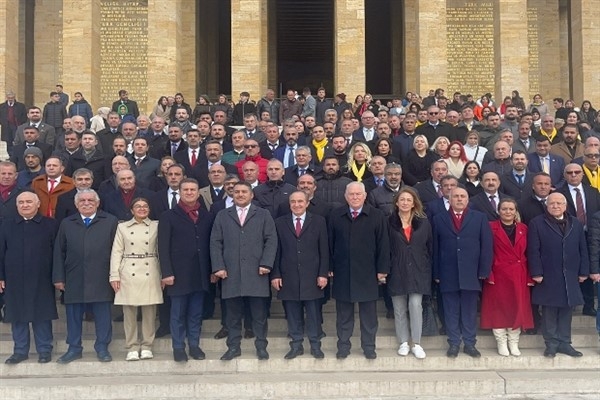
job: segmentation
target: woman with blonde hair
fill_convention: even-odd
[[[348,159],[346,176],[354,181],[360,182],[372,176],[372,174],[369,169],[369,165],[372,158],[372,154],[370,149],[367,144],[360,142],[353,144],[348,155]]]
[[[389,227],[391,250],[390,273],[387,278],[387,288],[393,302],[396,334],[399,345],[398,354],[405,357],[411,351],[417,359],[422,359],[426,357],[425,351],[420,345],[423,321],[422,312],[422,296],[431,294],[431,284],[432,234],[431,227],[423,210],[423,206],[416,191],[412,187],[403,186],[394,197],[394,212],[389,218]],[[409,347],[409,339],[412,339],[413,347]]]
[[[449,139],[445,136],[440,136],[435,139],[435,140],[432,145],[431,144],[430,150],[437,154],[440,158],[445,158],[447,155],[448,150],[450,143]]]
[[[409,151],[407,156],[402,161],[403,175],[402,177],[404,182],[408,185],[413,186],[420,182],[428,179],[431,177],[430,172],[431,164],[435,161],[441,159],[438,155],[428,149],[428,143],[427,138],[423,135],[415,135],[413,141],[413,148]]]

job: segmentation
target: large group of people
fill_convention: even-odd
[[[64,365],[82,357],[82,321],[95,321],[95,352],[100,362],[111,362],[112,307],[122,306],[126,361],[151,359],[154,339],[170,334],[175,362],[206,358],[200,344],[202,321],[213,316],[216,298],[220,296],[222,328],[214,338],[226,338],[227,350],[220,359],[226,361],[241,356],[241,338],[253,338],[258,359],[268,360],[268,322],[272,292],[282,301],[291,341],[286,360],[303,355],[305,332],[313,358],[322,359],[322,307],[330,296],[335,299],[338,360],[350,355],[356,304],[360,321],[360,347],[366,359],[376,359],[377,303],[384,296],[387,318],[394,318],[399,356],[427,357],[421,342],[428,304],[435,304],[441,333],[448,336],[447,357],[457,358],[462,344],[466,355],[477,358],[477,328],[492,329],[500,356],[519,356],[520,333],[543,333],[546,358],[561,353],[576,357],[583,355],[570,343],[573,308],[583,305],[582,314],[595,316],[600,330],[593,283],[600,279],[600,116],[586,100],[578,110],[572,101],[555,98],[553,114],[537,94],[528,108],[516,90],[497,108],[489,93],[476,100],[456,92],[451,102],[439,88],[423,99],[411,92],[382,103],[367,93],[349,104],[343,92],[330,99],[320,87],[315,98],[307,87],[300,96],[291,89],[280,102],[271,89],[256,104],[245,91],[233,106],[223,94],[214,104],[203,94],[193,109],[180,94],[161,97],[150,116],[143,115],[126,90],[119,91],[119,99],[93,116],[82,94],[76,91],[72,105],[59,84],[43,111],[34,106],[27,108],[9,92],[0,108],[1,139],[7,142],[10,160],[0,162],[0,292],[3,296],[4,321],[12,324],[14,349],[6,364],[17,364],[29,358],[31,323],[40,364],[52,361],[53,321],[58,318],[56,296],[59,291],[65,307],[68,351],[56,360]]]

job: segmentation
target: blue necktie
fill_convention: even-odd
[[[295,165],[295,163],[294,152],[293,147],[288,147],[289,150],[287,160],[288,167]]]
[[[91,218],[87,217],[83,219],[84,223],[86,227],[89,227],[91,223]]]

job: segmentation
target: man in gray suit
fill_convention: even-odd
[[[253,330],[256,336],[255,343],[258,359],[265,360],[269,358],[267,350],[267,300],[270,294],[269,275],[273,267],[278,245],[275,224],[269,212],[252,204],[253,192],[249,183],[239,182],[235,185],[233,196],[234,206],[223,210],[217,214],[211,235],[210,249],[213,274],[222,281],[222,297],[225,301],[227,310],[225,321],[228,332],[227,343],[228,349],[220,360],[230,360],[241,355],[241,325],[244,312],[244,301],[248,301],[251,314]]]

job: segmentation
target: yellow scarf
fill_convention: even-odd
[[[316,154],[319,162],[323,160],[325,148],[328,144],[328,140],[327,139],[323,139],[319,142],[313,139],[312,143],[316,150]]]
[[[549,139],[552,144],[552,141],[557,134],[557,132],[556,128],[553,128],[552,132],[548,135],[542,128],[540,131],[541,134],[549,138]]]
[[[587,166],[583,165],[583,168],[584,172],[589,180],[591,186],[597,189],[598,190],[600,190],[600,174],[597,167],[596,171],[592,172]]]
[[[357,168],[357,164],[358,163],[354,162],[351,167],[351,169],[353,173],[357,180],[357,182],[361,182],[362,180],[362,178],[366,170],[366,163],[362,165],[360,169]]]

